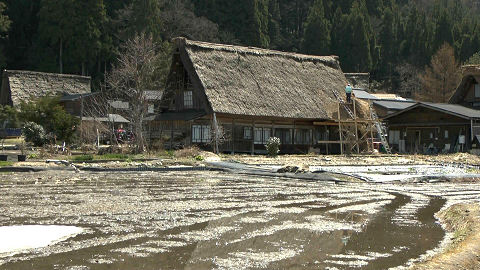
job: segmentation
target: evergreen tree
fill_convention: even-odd
[[[37,45],[38,20],[37,16],[40,8],[40,1],[22,0],[7,0],[8,10],[8,16],[12,22],[8,35],[8,42],[5,47],[5,50],[8,56],[7,65],[9,69],[34,69],[36,66],[34,49]]]
[[[344,35],[337,36],[338,40],[336,51],[340,57],[340,62],[342,66],[342,70],[346,72],[369,72],[372,67],[372,60],[370,42],[370,36],[368,30],[369,22],[367,21],[369,18],[363,1],[358,2],[354,2],[349,15],[347,16],[342,16],[340,27],[336,28]]]
[[[469,57],[467,61],[463,64],[468,65],[480,65],[480,52],[478,52]]]
[[[1,2],[0,3],[0,42],[1,40],[0,47],[0,68],[5,66],[6,61],[5,56],[3,53],[4,51],[3,39],[5,38],[5,34],[9,29],[11,22],[8,17],[8,16],[4,14],[6,7],[5,3]]]
[[[310,10],[307,20],[305,24],[305,31],[303,43],[302,47],[302,51],[308,54],[322,55],[326,55],[330,53],[330,28],[331,30],[330,22],[325,18],[323,0],[316,0]]]
[[[11,22],[8,17],[8,16],[3,13],[5,13],[6,5],[4,2],[0,2],[0,34],[6,33],[9,29]]]
[[[396,46],[397,42],[395,25],[393,13],[390,8],[386,8],[383,15],[382,20],[381,29],[379,35],[379,41],[381,45],[381,60],[380,67],[381,65],[381,70],[380,74],[391,76],[393,71],[393,65],[395,61],[396,55]]]
[[[268,0],[249,0],[252,2],[247,5],[252,9],[248,10],[251,24],[247,21],[250,29],[247,29],[245,38],[246,44],[251,44],[255,46],[263,47],[268,48],[270,41],[268,34],[268,23],[269,19],[268,8]]]
[[[281,25],[281,17],[280,8],[279,4],[277,0],[270,0],[269,5],[269,15],[268,30],[268,34],[270,38],[270,45],[269,47],[273,49],[277,49],[281,47],[282,46]]]
[[[102,31],[107,20],[105,7],[102,0],[85,0],[76,2],[76,7],[79,11],[76,18],[71,18],[75,21],[74,30],[75,34],[72,40],[71,54],[75,57],[72,58],[81,64],[81,75],[87,75],[86,70],[88,64],[94,64],[102,48],[102,41],[106,41],[102,37]]]
[[[63,73],[64,69],[64,62],[63,57],[65,48],[69,45],[74,36],[75,23],[72,18],[76,18],[78,10],[74,9],[76,5],[75,0],[43,0],[41,3],[41,8],[39,12],[39,29],[40,39],[46,41],[48,45],[52,46],[58,50],[58,68],[57,72]]]
[[[162,28],[162,13],[161,15],[162,4],[160,0],[131,0],[130,4],[126,5],[118,11],[118,15],[116,21],[116,26],[119,32],[120,43],[136,36],[142,33],[152,36],[156,40],[161,40]]]
[[[381,13],[383,9],[383,0],[366,0],[366,6],[368,10],[369,14],[374,15],[372,16],[380,17]]]
[[[453,38],[452,31],[453,25],[450,17],[446,9],[442,8],[438,13],[438,20],[436,21],[435,32],[434,42],[433,45],[434,45],[433,50],[435,51],[442,46],[442,44],[446,42],[447,43],[453,45]]]

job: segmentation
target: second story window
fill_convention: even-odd
[[[184,91],[184,107],[187,108],[192,108],[193,106],[193,95],[192,91]]]

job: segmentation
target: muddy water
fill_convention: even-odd
[[[423,186],[400,186],[340,185],[271,178],[256,178],[221,173],[201,172],[195,173],[92,174],[70,174],[56,175],[52,173],[12,174],[0,181],[0,226],[27,224],[75,225],[87,229],[84,233],[51,246],[11,256],[0,255],[0,269],[356,269],[384,269],[405,264],[410,259],[415,258],[436,247],[445,234],[432,216],[446,203],[440,194],[428,195]],[[437,188],[448,193],[448,188],[458,191],[458,187]],[[469,189],[469,196],[479,190],[475,187]]]

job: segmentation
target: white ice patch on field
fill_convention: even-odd
[[[30,249],[42,248],[59,242],[67,239],[83,232],[83,228],[72,226],[48,225],[16,225],[14,226],[8,226],[0,227],[0,257],[10,256],[20,252],[26,251]]]
[[[334,231],[339,230],[346,230],[359,231],[361,226],[360,224],[343,223],[337,222],[320,215],[314,215],[306,218],[308,222],[300,223],[296,223],[293,221],[286,221],[279,225],[273,225],[262,229],[247,233],[240,238],[230,242],[229,244],[240,242],[252,238],[272,235],[281,231],[288,230],[307,230],[312,232],[321,233]]]
[[[283,249],[277,252],[256,252],[252,251],[246,252],[238,252],[228,254],[232,257],[227,258],[223,258],[215,257],[214,262],[218,267],[218,269],[251,269],[252,267],[259,268],[265,268],[271,263],[291,258],[295,256],[298,252],[294,250],[290,249]]]
[[[228,226],[220,226],[218,227],[204,230],[200,231],[192,231],[183,233],[179,235],[172,235],[171,237],[179,238],[184,239],[184,240],[189,242],[208,241],[214,239],[219,239],[223,234],[236,229],[236,227]]]
[[[310,167],[311,171],[321,170],[329,172],[348,174],[375,182],[404,181],[424,177],[464,177],[479,176],[479,174],[474,174],[467,168],[463,168],[452,166],[428,165],[401,165],[379,166],[375,166],[320,166]]]
[[[392,200],[383,200],[385,201],[373,202],[374,203],[361,204],[349,206],[339,208],[328,211],[330,213],[342,213],[356,211],[360,211],[364,212],[368,214],[375,214],[379,211],[386,205],[392,202],[390,201]]]

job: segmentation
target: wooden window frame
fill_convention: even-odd
[[[183,92],[184,106],[184,108],[190,109],[188,108],[193,108],[193,91],[189,90]]]

